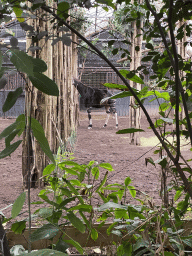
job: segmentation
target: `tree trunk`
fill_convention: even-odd
[[[53,154],[56,154],[59,146],[64,147],[67,140],[70,136],[72,132],[76,132],[78,117],[78,95],[77,91],[73,85],[72,77],[77,77],[77,51],[76,47],[73,43],[69,46],[65,45],[60,41],[52,47],[52,38],[48,40],[42,39],[35,44],[39,46],[43,49],[34,55],[34,57],[43,59],[47,64],[48,68],[44,75],[46,75],[57,83],[60,93],[58,97],[46,95],[32,86],[30,81],[28,85],[29,89],[26,93],[26,116],[30,114],[29,107],[31,104],[31,116],[39,121],[43,128]],[[41,178],[43,170],[49,162],[49,160],[42,151],[37,141],[31,135],[30,144],[30,148],[27,153],[27,141],[26,134],[24,134],[22,171],[24,180],[24,186],[27,186],[27,172],[29,165],[31,172],[31,186],[36,186],[41,187],[45,184]],[[47,31],[49,36],[52,32],[52,25],[48,19],[38,19],[34,20],[30,20],[28,25],[33,25],[36,32]],[[26,47],[30,47],[32,42],[28,37]],[[76,35],[72,35],[72,41],[77,41]],[[42,13],[41,11],[36,17],[41,17]],[[59,32],[60,37],[65,32]],[[58,31],[54,33],[57,35]]]
[[[141,60],[142,42],[143,36],[135,37],[139,34],[142,34],[143,21],[141,19],[140,21],[140,25],[138,28],[136,25],[136,21],[132,22],[131,27],[132,32],[131,37],[131,58],[132,60],[130,64],[130,71],[132,70],[136,70],[138,66],[142,65],[141,64]],[[130,127],[140,129],[141,109],[139,108],[135,108],[136,104],[134,97],[131,96],[130,99]],[[138,145],[140,145],[140,133],[138,132],[134,133],[133,132],[130,136],[131,144]],[[141,84],[138,84],[134,82],[130,81],[130,85],[135,88],[139,90],[141,90]],[[134,50],[136,46],[140,47],[138,51]],[[140,0],[140,4],[141,2],[143,0]]]

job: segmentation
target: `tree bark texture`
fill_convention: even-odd
[[[29,82],[28,85],[28,90],[26,90],[26,116],[30,114],[29,106],[31,105],[31,116],[39,121],[43,128],[50,147],[53,153],[56,154],[59,146],[61,146],[61,139],[64,144],[70,136],[71,132],[76,132],[79,105],[78,100],[78,93],[73,84],[73,77],[77,77],[77,52],[76,45],[72,43],[68,46],[64,45],[62,41],[59,42],[52,46],[53,36],[47,40],[43,38],[34,45],[39,46],[43,49],[32,54],[35,58],[40,58],[45,61],[48,67],[47,71],[44,74],[57,83],[60,94],[58,97],[46,95],[37,89]],[[49,161],[41,149],[37,141],[31,135],[30,146],[30,156],[27,152],[27,145],[26,136],[24,133],[22,171],[25,185],[26,187],[26,182],[27,170],[30,163],[31,171],[31,181],[35,186],[42,187],[43,185],[42,175],[42,171],[49,162]],[[53,29],[49,19],[47,18],[41,19],[43,13],[42,11],[37,14],[38,19],[29,21],[29,25],[32,25],[38,33],[43,31],[47,31],[48,35],[55,34],[55,36],[62,36],[64,32],[59,32]],[[28,49],[31,45],[33,43],[31,39],[27,38],[26,48]],[[77,41],[76,35],[72,34],[72,41]]]
[[[132,30],[131,37],[131,58],[132,60],[130,64],[130,71],[132,70],[136,70],[139,65],[140,67],[141,63],[142,47],[143,35],[142,37],[143,32],[142,31],[143,23],[142,18],[139,23],[141,25],[137,28],[136,21],[133,21],[131,25],[131,32]],[[130,127],[140,129],[141,127],[140,123],[141,115],[141,109],[139,108],[135,108],[136,103],[134,98],[132,95],[130,98],[130,115],[129,113],[130,121]],[[137,132],[136,133],[132,133],[130,134],[130,138],[131,144],[138,145],[140,145],[140,134],[141,133]],[[136,83],[132,81],[130,81],[131,88],[132,87],[141,90],[141,84]],[[139,47],[139,51],[136,51],[135,48],[137,46]],[[139,34],[142,34],[138,37],[135,37]],[[140,4],[141,2],[143,0],[140,0]]]

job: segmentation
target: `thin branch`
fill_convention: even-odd
[[[173,29],[172,20],[173,4],[173,0],[170,0],[169,8],[168,23],[169,24],[171,40],[173,52],[175,60],[175,83],[176,101],[175,116],[176,124],[176,128],[177,146],[175,162],[177,162],[179,161],[180,151],[180,140],[179,123],[179,72],[178,61],[178,57],[175,43],[175,39]]]

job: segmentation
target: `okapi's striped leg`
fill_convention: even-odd
[[[91,112],[91,107],[87,109],[88,116],[89,122],[89,124],[88,129],[92,129],[92,125]]]
[[[105,106],[106,111],[107,115],[104,126],[103,127],[105,128],[107,126],[110,114],[109,108],[111,108],[109,106]]]
[[[118,128],[118,123],[117,112],[115,112],[116,125],[116,128]]]

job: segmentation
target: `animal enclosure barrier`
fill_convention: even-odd
[[[7,83],[4,89],[0,90],[0,117],[7,118],[17,118],[19,115],[24,113],[25,103],[25,93],[24,89],[25,85],[25,81],[23,77],[18,73],[15,74],[11,76],[7,76]],[[7,97],[8,93],[11,92],[15,91],[15,90],[20,87],[24,88],[23,89],[23,93],[20,95],[15,104],[10,110],[4,113],[2,109],[3,106]]]

